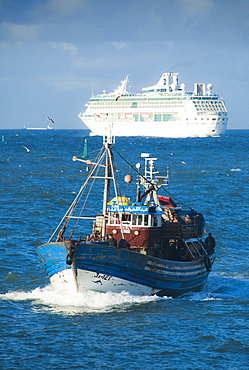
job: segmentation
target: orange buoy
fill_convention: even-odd
[[[131,175],[126,175],[124,178],[125,182],[129,184],[130,184],[133,179]]]

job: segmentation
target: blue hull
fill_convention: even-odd
[[[145,255],[131,250],[113,247],[99,243],[78,243],[75,252],[75,264],[78,276],[83,271],[93,272],[99,275],[112,277],[151,288],[157,294],[171,296],[175,297],[188,292],[201,290],[207,279],[210,271],[208,271],[203,258],[193,261],[187,262],[183,262],[160,259],[149,255]],[[70,242],[56,242],[41,245],[36,249],[44,265],[47,274],[49,278],[61,272],[73,268],[65,262],[70,246]],[[217,254],[215,253],[209,257],[212,264]],[[97,290],[94,286],[94,290]]]

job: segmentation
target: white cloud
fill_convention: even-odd
[[[128,44],[125,42],[114,42],[113,40],[112,44],[115,48],[119,50],[124,49],[128,49]]]
[[[46,6],[47,10],[51,12],[65,16],[70,16],[82,10],[85,6],[85,4],[89,1],[87,0],[49,0]]]
[[[54,49],[60,52],[66,52],[77,53],[77,49],[74,45],[70,43],[60,42],[61,43],[55,42],[49,42],[48,45]]]
[[[214,1],[212,0],[178,0],[178,2],[183,8],[184,13],[187,18],[193,18],[197,16],[204,16],[208,14],[210,12],[214,5]]]
[[[8,23],[2,23],[1,28],[2,34],[5,34],[6,37],[9,38],[17,40],[35,40],[40,33],[41,31],[41,26],[39,25],[16,24]]]

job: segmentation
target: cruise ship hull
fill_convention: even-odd
[[[79,117],[91,132],[90,131],[90,136],[102,136],[107,134],[110,125],[112,125],[112,132],[114,136],[126,137],[130,136],[153,137],[175,138],[196,137],[220,136],[225,133],[227,126],[227,119],[211,118],[208,120],[201,118],[197,120],[193,120],[186,123],[186,121],[158,122],[137,122],[131,121],[121,122],[98,122],[94,120],[88,120],[84,118],[84,115],[79,115]]]

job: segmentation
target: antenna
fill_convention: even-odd
[[[103,135],[103,143],[108,145],[115,144],[115,136],[112,135],[113,125],[113,123],[109,122],[106,128],[105,127],[106,135]]]

